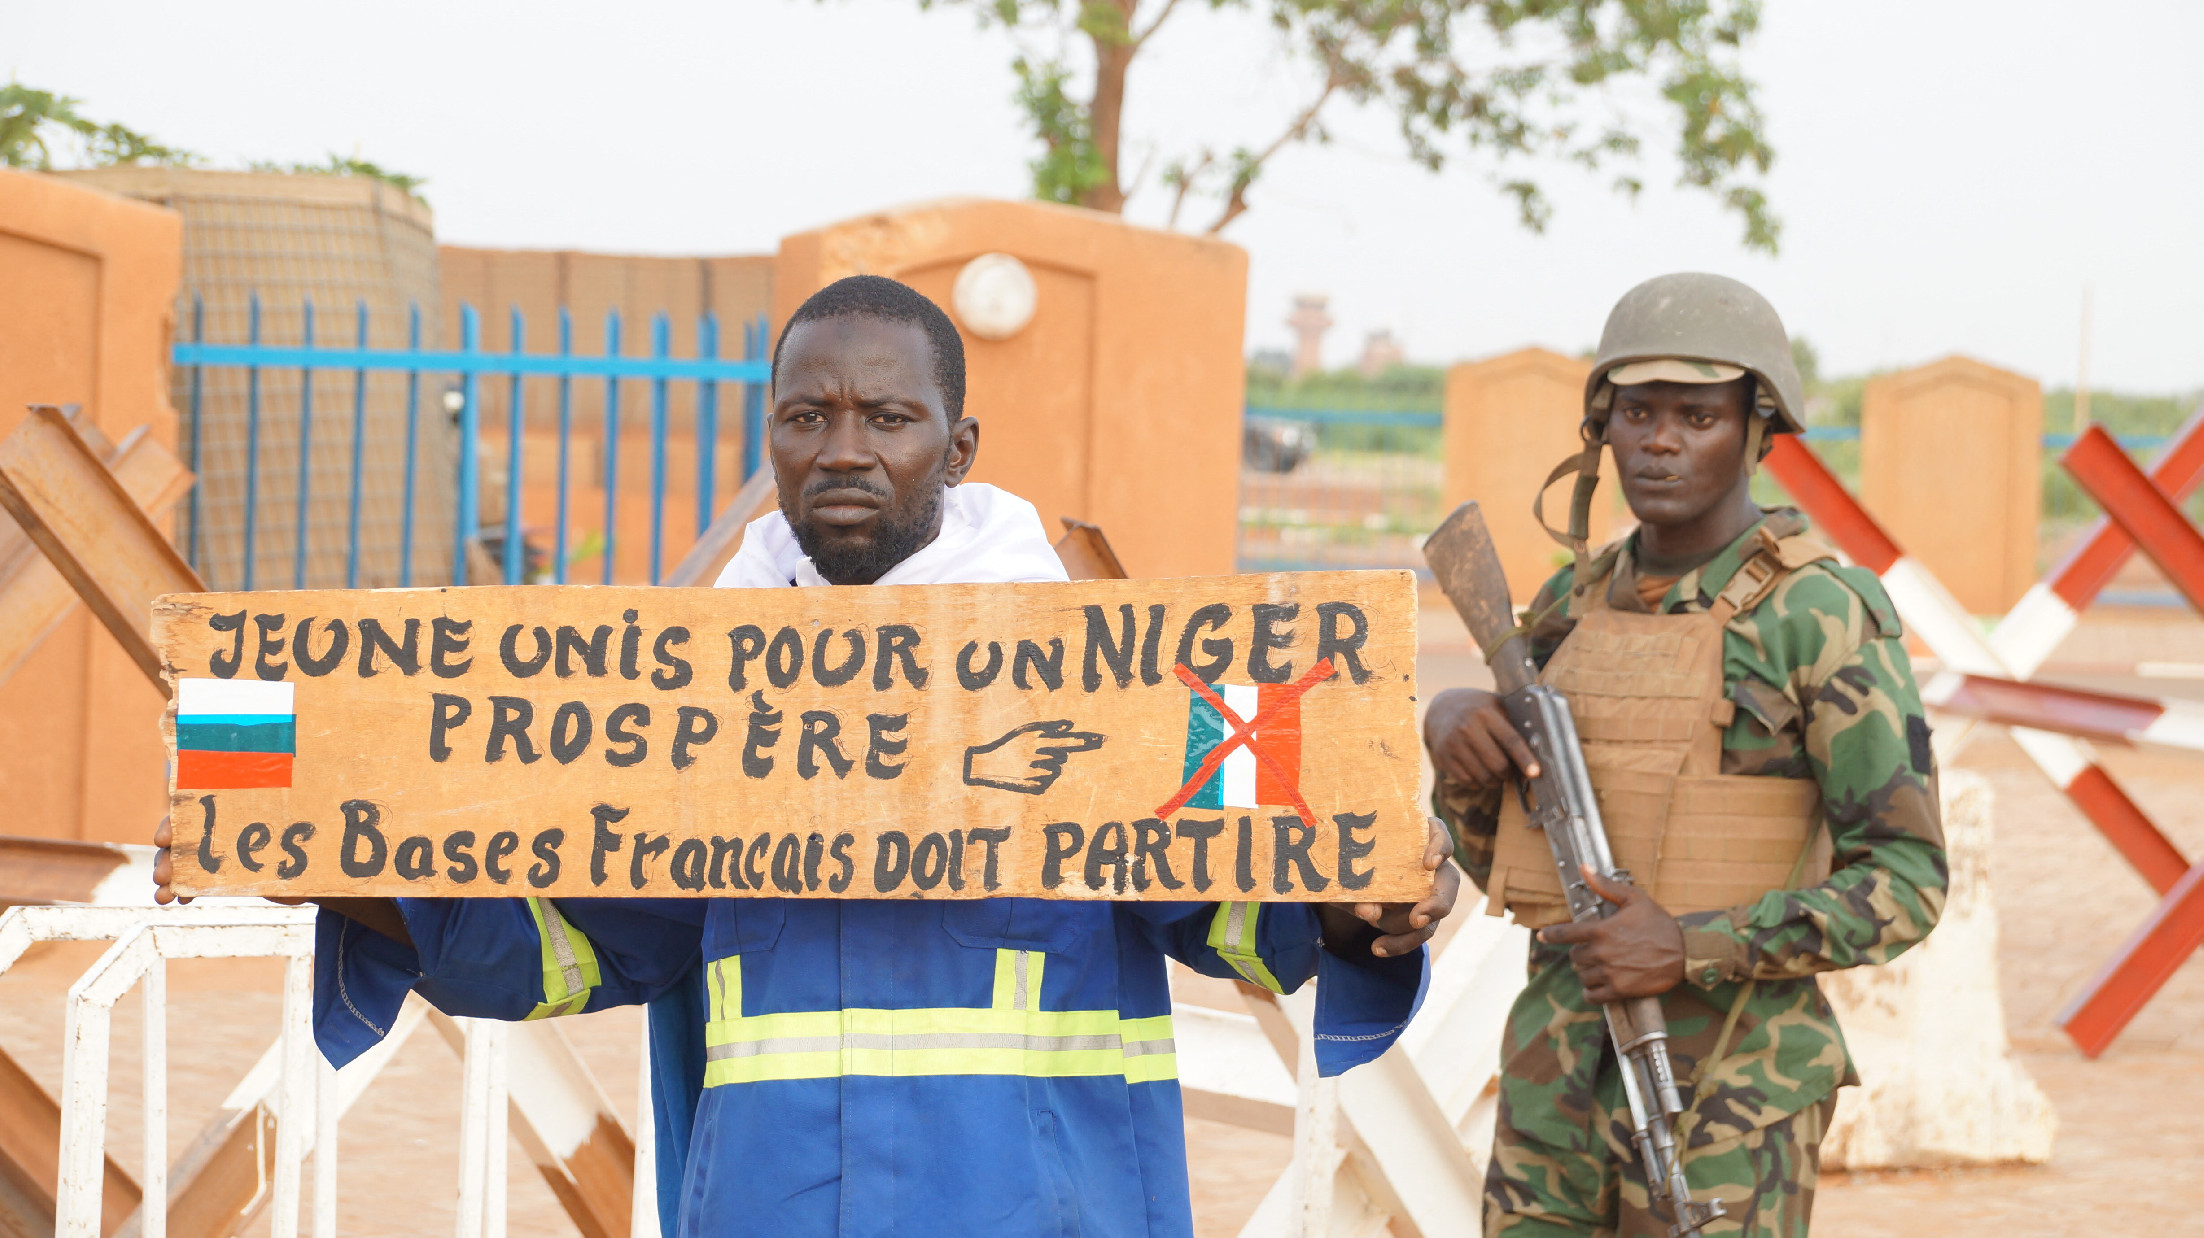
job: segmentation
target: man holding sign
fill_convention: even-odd
[[[1403,778],[1358,814],[1299,762],[1299,727],[1324,703],[1414,692],[1367,615],[1345,602],[1280,603],[1149,606],[1144,640],[1134,605],[1034,608],[1064,633],[939,646],[970,594],[882,592],[885,608],[858,626],[827,625],[808,648],[793,625],[736,622],[719,645],[625,612],[625,625],[511,623],[501,647],[456,610],[429,612],[427,649],[407,653],[403,610],[275,639],[285,616],[221,615],[185,599],[169,609],[178,642],[234,631],[235,651],[171,653],[181,697],[264,687],[231,675],[350,674],[354,647],[363,717],[383,692],[427,683],[426,745],[362,772],[422,759],[448,787],[534,765],[546,787],[573,776],[653,778],[666,792],[543,822],[514,806],[509,830],[410,835],[413,783],[343,800],[340,816],[298,835],[294,876],[342,870],[311,891],[404,889],[404,882],[535,885],[537,898],[323,898],[314,1014],[325,1055],[344,1063],[381,1039],[409,990],[455,1014],[523,1020],[653,1001],[656,1017],[694,1001],[686,1021],[653,1017],[661,1101],[701,1082],[677,1205],[680,1234],[1188,1234],[1192,1228],[1165,959],[1284,993],[1318,976],[1317,1063],[1333,1075],[1383,1053],[1413,1013],[1426,975],[1422,947],[1456,895],[1445,832],[1433,823],[1414,882],[1377,845],[1393,821],[1377,801],[1414,788],[1412,730]],[[769,437],[782,510],[754,522],[718,584],[771,600],[788,587],[1033,583],[1066,580],[1031,504],[965,478],[977,453],[979,424],[963,414],[963,347],[947,315],[912,289],[880,277],[851,277],[816,294],[790,319],[777,348]],[[278,811],[250,795],[307,795],[286,771],[283,790],[205,794],[179,780],[176,884],[190,892],[261,874],[259,827],[217,819]],[[1129,753],[1161,754],[1175,796],[1114,822],[1095,773]],[[914,781],[946,789],[927,819],[835,833]],[[1090,725],[1143,691],[1178,702],[1171,733]],[[519,678],[581,698],[593,682],[669,693],[638,704],[530,699],[507,687]],[[1429,887],[1420,902],[1263,902],[1327,889],[1400,891]],[[239,731],[177,715],[177,742],[244,742]],[[747,897],[570,897],[596,891],[747,891]],[[712,805],[680,802],[706,774],[738,793]],[[288,745],[306,772],[312,730],[302,703]],[[756,799],[748,840],[707,833],[746,809]],[[834,805],[790,826],[767,811],[791,803]],[[986,722],[941,751],[937,733],[970,716]],[[1153,889],[1196,901],[1109,901]],[[840,692],[874,704],[806,709]],[[464,596],[389,601],[460,608]],[[998,886],[1060,897],[983,897]]]

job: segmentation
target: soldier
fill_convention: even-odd
[[[1579,474],[1569,537],[1576,561],[1546,582],[1524,619],[1543,679],[1570,699],[1615,855],[1637,885],[1593,884],[1617,909],[1601,922],[1570,924],[1548,849],[1505,786],[1534,760],[1490,692],[1457,688],[1432,701],[1424,734],[1438,773],[1436,808],[1456,833],[1458,862],[1501,908],[1534,931],[1527,986],[1509,1016],[1485,1209],[1487,1238],[1574,1234],[1667,1235],[1672,1218],[1650,1202],[1601,1003],[1661,995],[1686,1111],[1677,1132],[1694,1199],[1720,1198],[1728,1215],[1705,1234],[1805,1235],[1819,1152],[1839,1088],[1858,1081],[1815,973],[1893,959],[1937,923],[1948,883],[1928,729],[1892,605],[1872,573],[1839,564],[1795,510],[1756,507],[1749,481],[1776,434],[1800,430],[1801,384],[1775,310],[1749,287],[1718,275],[1676,274],[1650,280],[1625,295],[1609,317],[1586,391],[1585,450],[1553,475]],[[1611,449],[1637,529],[1593,555],[1583,540],[1602,444]]]

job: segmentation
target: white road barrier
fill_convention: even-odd
[[[1822,980],[1864,1084],[1843,1091],[1823,1149],[1823,1166],[1859,1170],[2047,1161],[2058,1124],[2050,1103],[2012,1053],[2006,1030],[1998,972],[1998,920],[1991,889],[1990,853],[1994,822],[1994,795],[1983,776],[1961,769],[1942,774],[1943,819],[1952,876],[1947,906],[1938,927],[1926,940],[1888,965],[1833,973]]]
[[[1279,998],[1250,995],[1248,1014],[1181,1006],[1173,1013],[1187,1113],[1294,1137],[1294,1157],[1240,1232],[1243,1238],[1364,1238],[1388,1230],[1399,1238],[1479,1235],[1483,1176],[1492,1131],[1501,1027],[1523,980],[1528,934],[1507,920],[1483,916],[1481,899],[1456,909],[1459,927],[1437,959],[1425,1005],[1400,1042],[1378,1060],[1330,1081],[1316,1079],[1311,1035],[1314,989]]]
[[[66,1017],[56,1227],[57,1238],[99,1238],[104,1205],[109,1026],[114,1005],[135,986],[145,1000],[145,1173],[138,1231],[140,1238],[169,1238],[168,1206],[201,1183],[220,1198],[193,1210],[224,1234],[270,1204],[272,1238],[296,1238],[302,1164],[318,1148],[311,1212],[315,1238],[336,1238],[337,1123],[426,1018],[432,1018],[463,1057],[458,1238],[503,1238],[508,1125],[588,1238],[657,1238],[656,1211],[633,1206],[627,1183],[652,1180],[646,1163],[638,1175],[634,1142],[582,1061],[554,1024],[451,1019],[410,998],[387,1037],[340,1072],[329,1068],[315,1049],[309,1025],[314,912],[251,900],[204,900],[192,906],[20,906],[0,915],[0,974],[40,941],[107,940],[116,942],[71,988]],[[282,1034],[238,1083],[184,1154],[171,1165],[167,1147],[166,962],[171,958],[278,957],[286,961]],[[236,1181],[256,1184],[249,1194],[234,1200],[221,1193]],[[528,1086],[509,1089],[515,1070]]]

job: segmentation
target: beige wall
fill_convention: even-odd
[[[1247,264],[1244,250],[1216,240],[1130,226],[1115,216],[1039,203],[958,199],[895,209],[784,238],[774,276],[772,322],[784,324],[808,295],[838,278],[867,272],[904,280],[952,312],[952,284],[965,263],[986,252],[1006,252],[1026,263],[1039,287],[1034,321],[1008,340],[987,341],[967,333],[968,412],[981,421],[981,448],[974,476],[1034,501],[1053,535],[1064,515],[1101,525],[1133,576],[1219,574],[1233,571],[1244,375],[1242,356]]]
[[[2035,580],[2042,397],[2037,381],[1957,355],[1871,381],[1863,394],[1860,500],[1904,550],[1928,567],[1972,614],[2003,614]]]
[[[181,222],[169,211],[34,173],[0,170],[0,352],[0,436],[14,430],[29,403],[83,403],[96,425],[115,441],[140,424],[173,447],[177,420],[168,402],[165,358],[181,264]],[[86,611],[79,609],[0,688],[0,783],[7,807],[0,834],[147,842],[163,810],[165,761],[158,722],[166,700]]]
[[[558,310],[568,308],[576,354],[603,355],[610,310],[622,314],[622,355],[649,356],[653,315],[669,316],[669,354],[685,358],[698,356],[698,323],[707,309],[718,317],[720,357],[743,357],[743,328],[769,309],[774,260],[770,255],[667,257],[441,246],[443,338],[455,346],[460,338],[460,306],[472,305],[481,317],[482,347],[492,352],[511,349],[511,310],[523,314],[526,352],[547,354],[558,346]],[[600,535],[605,525],[605,382],[574,381],[568,395],[572,428],[567,525],[571,582],[594,583],[602,579],[603,557],[574,553]],[[632,380],[621,385],[615,580],[641,584],[649,579],[651,384]],[[524,385],[523,518],[530,543],[550,552],[557,542],[558,388],[554,380],[534,379]],[[662,566],[669,571],[692,543],[697,532],[696,383],[675,382],[668,385],[668,477]],[[498,376],[481,382],[485,521],[502,521],[510,407],[510,381]],[[714,502],[723,505],[741,484],[742,386],[727,383],[719,393]]]
[[[1548,576],[1567,560],[1567,551],[1540,529],[1531,512],[1538,485],[1556,464],[1582,447],[1578,434],[1590,362],[1534,347],[1450,368],[1444,396],[1445,504],[1447,511],[1468,500],[1477,500],[1496,541],[1515,601],[1526,604]],[[1593,506],[1592,542],[1595,547],[1614,533],[1618,503],[1611,459],[1603,461],[1603,483]],[[1573,478],[1555,485],[1546,501],[1546,518],[1553,526],[1566,528]]]

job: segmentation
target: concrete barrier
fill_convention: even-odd
[[[1823,977],[1822,986],[1841,1023],[1864,1086],[1844,1089],[1821,1155],[1824,1167],[1858,1170],[2047,1161],[2058,1124],[2049,1102],[2014,1056],[2008,1041],[1999,984],[1997,913],[1992,895],[1990,861],[1995,799],[1985,778],[1969,771],[1947,769],[1941,776],[1944,828],[1952,876],[1948,901],[1941,922],[1927,940],[1886,966],[1854,968]]]

